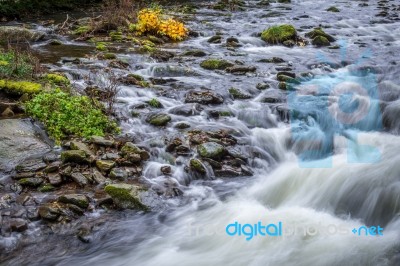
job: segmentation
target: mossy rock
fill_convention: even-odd
[[[225,153],[225,148],[221,145],[217,143],[213,142],[205,142],[207,143],[200,144],[197,148],[197,150],[200,156],[206,158],[215,159],[217,160],[222,158],[222,157]]]
[[[113,53],[105,53],[103,56],[104,59],[109,60],[113,60],[117,58],[115,54]]]
[[[203,68],[210,70],[223,70],[234,65],[233,63],[226,60],[218,59],[208,59],[201,62],[200,66]]]
[[[333,6],[329,7],[326,11],[333,12],[340,12],[340,11],[337,7]]]
[[[243,91],[233,87],[232,87],[228,90],[231,95],[234,99],[248,99],[252,98],[252,96],[244,92]]]
[[[201,50],[190,50],[183,53],[184,56],[188,56],[201,57],[203,57],[207,55],[207,53]]]
[[[62,75],[53,73],[50,73],[43,76],[44,79],[51,82],[52,83],[59,85],[69,85],[70,83],[69,79],[66,77]]]
[[[111,160],[97,160],[96,162],[96,166],[100,171],[105,172],[105,173],[110,171],[115,165],[115,162]]]
[[[190,163],[190,169],[194,171],[199,173],[204,174],[206,173],[206,169],[203,165],[200,160],[196,159],[191,159],[189,165]]]
[[[313,39],[318,36],[321,36],[326,38],[329,42],[333,42],[337,40],[332,36],[326,33],[320,28],[315,28],[315,29],[305,34],[306,37]]]
[[[43,184],[45,185],[41,185],[38,189],[38,191],[44,193],[54,191],[55,187],[53,185],[49,184]]]
[[[156,126],[164,126],[167,124],[171,121],[171,116],[167,114],[153,114],[148,117],[146,121],[150,124]]]
[[[68,195],[63,195],[58,198],[58,201],[64,203],[68,204],[72,204],[84,209],[85,209],[89,206],[89,202],[87,197],[85,195],[77,194],[66,194]]]
[[[111,184],[104,188],[105,192],[110,195],[116,205],[121,208],[126,209],[131,209],[148,210],[148,207],[142,203],[140,196],[140,192],[145,190],[137,186],[128,184]]]
[[[26,93],[29,94],[34,94],[38,93],[42,91],[42,86],[41,84],[27,81],[16,81],[4,80],[0,80],[0,91],[2,90],[7,94],[13,95],[20,96]]]
[[[330,42],[326,37],[322,36],[317,36],[312,40],[312,44],[318,46],[329,46],[330,44]]]
[[[43,183],[43,179],[39,178],[23,178],[18,181],[18,183],[22,186],[37,187]]]
[[[273,26],[262,32],[261,37],[261,39],[270,44],[280,44],[286,41],[291,40],[295,40],[297,35],[296,29],[291,25],[287,24],[277,26]]]
[[[121,155],[125,157],[129,157],[130,155],[135,154],[139,155],[141,160],[148,160],[150,157],[149,153],[145,150],[141,149],[131,142],[127,142],[121,149]]]
[[[80,163],[78,164],[86,163],[87,161],[85,152],[81,150],[69,150],[67,151],[63,151],[61,154],[61,160],[65,163],[71,162],[72,163]]]

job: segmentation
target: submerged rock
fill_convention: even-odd
[[[219,104],[223,103],[224,100],[222,96],[218,94],[214,93],[210,91],[191,91],[186,94],[185,101],[187,103],[192,103],[211,104]]]
[[[149,208],[141,202],[140,193],[143,189],[137,186],[128,184],[111,184],[104,188],[105,192],[110,195],[116,205],[121,208],[136,209],[142,210],[146,210]]]

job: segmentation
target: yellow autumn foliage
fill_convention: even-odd
[[[181,40],[188,35],[188,30],[183,23],[171,18],[165,19],[163,18],[161,9],[155,8],[147,8],[140,11],[138,15],[138,23],[130,28],[136,31],[141,35],[147,33],[164,35],[167,36],[173,40],[177,41]]]

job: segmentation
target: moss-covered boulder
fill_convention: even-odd
[[[43,183],[43,179],[34,177],[32,178],[24,178],[19,180],[18,183],[23,186],[36,187],[37,187]]]
[[[233,63],[226,60],[218,59],[208,59],[201,62],[200,66],[205,69],[212,70],[223,70],[234,65]]]
[[[190,167],[191,170],[201,174],[205,174],[206,173],[206,169],[203,164],[202,164],[200,160],[196,159],[191,159],[189,163]]]
[[[42,86],[41,84],[27,81],[18,81],[4,80],[0,80],[0,91],[3,91],[7,94],[18,96],[20,96],[24,94],[33,94],[38,93],[42,91]]]
[[[253,97],[249,94],[239,89],[232,87],[228,90],[228,91],[234,99],[249,99]]]
[[[330,44],[330,42],[326,37],[322,36],[317,36],[312,40],[312,44],[316,46],[329,46]]]
[[[33,42],[42,40],[45,36],[45,34],[46,33],[28,29],[23,27],[11,26],[0,26],[0,38],[2,41],[9,42],[13,42],[26,41]]]
[[[156,126],[164,126],[168,124],[171,120],[171,116],[167,114],[163,114],[162,113],[158,114],[153,114],[149,116],[146,120],[149,124]]]
[[[147,206],[143,204],[140,196],[140,192],[144,189],[137,186],[128,184],[111,184],[104,187],[105,192],[110,195],[116,205],[121,208],[126,209],[126,208],[131,209],[148,210]]]
[[[305,34],[306,37],[313,39],[318,36],[321,36],[326,38],[329,42],[333,42],[337,40],[332,36],[326,33],[320,28],[315,28],[315,29]]]
[[[329,7],[326,11],[333,12],[340,12],[340,11],[337,7],[333,6]]]
[[[215,159],[217,160],[221,158],[225,154],[225,150],[224,146],[214,142],[205,142],[207,143],[200,144],[197,148],[197,150],[200,156],[206,158]]]
[[[281,44],[286,41],[291,40],[295,40],[297,35],[296,29],[291,25],[287,24],[277,26],[273,26],[269,28],[262,32],[261,37],[261,39],[270,44]]]
[[[121,155],[126,158],[128,158],[128,159],[134,155],[138,155],[139,157],[139,161],[142,160],[147,160],[150,158],[150,154],[145,150],[138,147],[134,144],[131,142],[127,142],[121,149]]]
[[[87,162],[86,158],[86,154],[84,151],[80,150],[70,150],[66,151],[63,151],[61,154],[61,158],[64,163],[70,163],[68,162],[82,164]]]
[[[115,166],[115,162],[111,160],[97,160],[96,163],[97,168],[102,172],[108,172]]]

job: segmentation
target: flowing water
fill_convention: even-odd
[[[140,215],[130,212],[108,214],[114,218],[94,231],[93,241],[88,244],[61,244],[60,236],[36,234],[38,246],[27,248],[30,254],[35,253],[35,264],[46,265],[323,265],[400,265],[400,140],[399,136],[400,92],[400,55],[400,1],[337,1],[333,3],[342,11],[337,13],[323,11],[334,4],[330,1],[300,1],[292,0],[291,4],[272,4],[266,7],[257,5],[258,1],[247,1],[246,10],[226,14],[201,7],[195,16],[187,18],[189,27],[202,35],[177,44],[166,45],[165,49],[179,54],[188,49],[202,49],[211,57],[222,58],[257,67],[256,73],[240,76],[201,69],[199,64],[204,58],[176,57],[165,63],[157,63],[147,56],[128,52],[123,46],[117,56],[130,63],[130,70],[117,70],[121,73],[136,73],[148,78],[166,78],[174,80],[155,89],[146,89],[129,86],[121,86],[117,108],[121,116],[130,117],[120,123],[125,133],[133,134],[135,141],[151,148],[152,157],[144,167],[143,175],[150,183],[165,182],[159,169],[162,164],[171,163],[171,156],[166,152],[164,139],[179,136],[183,133],[172,126],[159,130],[130,115],[131,107],[157,97],[172,118],[171,124],[184,121],[194,128],[206,130],[226,129],[238,139],[243,152],[247,154],[255,176],[209,180],[192,180],[184,170],[187,158],[177,158],[173,165],[174,180],[179,183],[184,193],[184,197],[167,200],[163,211]],[[268,26],[282,23],[292,23],[302,34],[319,25],[337,38],[340,49],[316,48],[312,46],[287,48],[282,46],[269,46],[256,35]],[[94,83],[107,83],[107,75],[101,72],[107,62],[82,58],[80,65],[58,61],[68,52],[55,53],[44,43],[34,47],[56,70],[68,73],[79,90],[87,86],[84,79],[94,69],[100,70],[92,79]],[[204,106],[204,110],[189,116],[178,115],[174,110],[184,104],[184,95],[188,90],[205,88],[220,93],[225,99],[224,105]],[[279,237],[267,236],[254,236],[250,241],[244,236],[229,236],[224,232],[227,225],[235,222],[254,224],[259,221],[266,223],[282,222],[285,234]],[[276,73],[279,67],[291,68],[294,73],[307,73],[301,84],[296,86],[293,92],[286,94],[277,89]],[[206,39],[220,31],[224,38],[231,36],[239,38],[241,47],[231,50],[220,44],[209,44]],[[351,230],[363,226],[379,226],[384,228],[383,236],[369,236],[354,234]],[[230,87],[241,88],[254,96],[249,100],[232,100],[227,92]],[[87,46],[71,41],[65,40],[72,51],[69,56],[78,57]],[[33,263],[23,250],[20,255],[9,261],[11,265]],[[279,56],[287,62],[279,64],[262,63],[257,60]],[[211,110],[229,111],[232,115],[215,119],[208,115]],[[262,99],[278,94],[283,103],[265,103]],[[255,85],[264,82],[271,84],[271,88],[260,92]],[[388,17],[375,16],[383,10],[388,10]],[[295,233],[287,233],[290,227]]]

